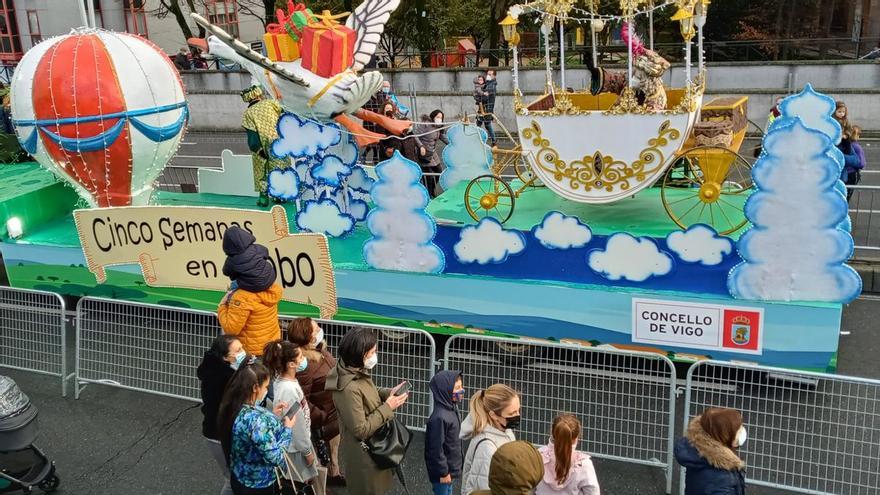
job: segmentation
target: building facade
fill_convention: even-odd
[[[127,32],[148,38],[169,54],[174,53],[187,42],[174,15],[166,12],[163,16],[160,0],[0,0],[0,62],[4,65],[14,65],[28,49],[46,38],[67,33],[72,29],[83,25],[78,2],[94,2],[95,26],[114,31]],[[238,0],[193,0],[197,12],[247,42],[260,40],[264,31],[262,19],[241,11]],[[184,0],[170,0],[178,1],[193,33],[197,36],[198,30],[194,22],[189,19],[190,10]]]

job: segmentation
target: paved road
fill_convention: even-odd
[[[40,431],[38,442],[57,464],[62,483],[59,495],[110,495],[213,494],[219,485],[219,472],[205,449],[200,433],[201,415],[195,403],[97,385],[89,385],[78,400],[61,398],[58,379],[32,373],[2,369],[0,374],[12,376],[40,410]],[[848,306],[844,313],[839,360],[840,373],[880,379],[880,362],[876,358],[880,350],[880,339],[874,329],[880,305],[880,298],[865,297]],[[665,483],[660,469],[600,459],[596,459],[596,465],[604,493],[612,495],[646,494],[657,495],[664,493]],[[405,464],[406,476],[412,495],[431,493],[424,476],[422,434],[417,434]],[[776,490],[752,487],[749,494],[766,495],[782,493]],[[556,404],[547,403],[546,408],[564,407],[564,397]],[[335,490],[334,495],[345,495],[345,490]],[[511,374],[520,372],[512,363]],[[678,399],[679,418],[682,400]]]

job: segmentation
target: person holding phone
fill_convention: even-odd
[[[274,400],[290,404],[282,413],[287,417],[294,417],[296,422],[292,430],[293,436],[287,450],[292,464],[293,483],[310,484],[320,494],[324,494],[326,480],[318,479],[317,461],[311,440],[311,426],[309,405],[297,380],[297,372],[303,370],[308,366],[308,362],[298,346],[288,341],[277,340],[267,344],[264,350],[263,357],[265,363],[275,377],[273,384]]]
[[[338,349],[338,362],[327,378],[325,388],[332,391],[333,397],[339,416],[341,438],[340,460],[347,479],[347,490],[350,495],[378,495],[387,493],[394,484],[394,469],[379,469],[360,443],[371,437],[380,427],[393,418],[396,410],[407,402],[408,394],[396,395],[403,383],[392,389],[379,389],[374,384],[371,375],[379,360],[376,333],[365,328],[356,328],[348,331],[340,342]]]

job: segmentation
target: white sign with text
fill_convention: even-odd
[[[650,299],[632,298],[632,338],[634,342],[702,349],[711,349],[730,352],[761,354],[763,349],[763,308],[732,307],[721,305]]]

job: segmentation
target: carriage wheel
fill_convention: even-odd
[[[514,209],[515,195],[510,185],[501,178],[494,175],[482,175],[472,180],[466,187],[464,197],[466,208],[469,214],[476,222],[488,217],[494,218],[503,224],[511,217]]]
[[[522,183],[534,188],[546,187],[542,181],[536,175],[532,168],[528,157],[523,154],[514,162],[514,170],[516,175]]]
[[[727,235],[739,230],[748,224],[743,209],[745,202],[752,190],[751,165],[746,159],[731,149],[713,146],[702,146],[689,149],[680,154],[678,158],[687,164],[684,174],[680,176],[680,170],[674,173],[674,168],[670,167],[664,176],[661,191],[663,205],[671,219],[682,229],[686,229],[695,224],[701,223],[710,225],[721,235]],[[683,180],[687,187],[682,189]]]

